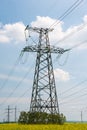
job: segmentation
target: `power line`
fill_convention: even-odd
[[[82,44],[86,44],[87,42],[87,40],[85,40],[75,45],[68,49],[67,48],[68,52],[67,50],[67,55],[65,61],[61,64],[59,61],[60,56],[61,58],[61,54],[58,54],[58,55],[55,59],[53,63],[57,61],[58,58],[58,64],[61,66],[65,65],[69,56],[69,52],[73,49],[74,49],[82,45]]]
[[[75,97],[67,101],[61,102],[58,104],[61,105],[72,103],[71,101],[72,101],[77,104],[78,102],[77,103],[75,102],[79,100],[79,98],[85,97],[83,96],[87,96],[87,93],[81,95],[77,98]],[[80,100],[81,102],[81,99]]]
[[[16,99],[15,103],[19,102],[22,97],[24,97],[24,96],[28,91],[29,93],[30,88],[29,88],[25,91],[24,92],[19,98],[18,96],[17,101]]]
[[[81,42],[76,45],[72,46],[71,49],[77,48],[78,47],[83,44],[86,44],[87,42],[87,40],[85,40]]]
[[[87,82],[87,79],[86,79],[82,81],[76,85],[66,90],[59,94],[60,95],[62,95],[63,93],[63,95],[72,90],[73,89],[74,89],[78,87],[82,84],[86,82]],[[71,97],[74,95],[78,94],[79,91],[83,92],[81,91],[87,89],[87,87],[84,88],[80,89],[80,90],[73,93],[62,98],[65,99]],[[86,96],[87,94],[83,94],[78,97],[81,97]],[[66,103],[68,102],[62,102],[64,103],[59,103],[61,104]],[[75,98],[76,99],[78,98],[74,97],[73,100]],[[70,99],[70,101],[71,101],[71,100]]]
[[[76,32],[81,31],[83,29],[84,29],[85,26],[87,26],[87,23],[86,23],[84,24],[83,24],[77,28],[77,29],[66,36],[60,40],[55,44],[57,44],[63,41],[68,38],[68,37],[72,35]],[[80,3],[81,4],[83,1],[84,0],[79,1],[77,0],[65,13],[61,16],[59,17],[60,21],[63,16],[65,17],[65,14],[70,10],[73,8],[74,5],[76,9],[77,5],[78,7]],[[54,22],[50,27],[54,25],[56,24],[54,23],[58,24],[61,22],[57,20],[57,21]],[[75,45],[75,46],[71,48],[74,48],[79,45]],[[78,4],[78,2],[79,2],[79,3]]]
[[[17,98],[16,101],[15,101],[11,104],[13,104],[17,103],[16,104],[20,101],[21,98],[25,96],[25,94],[29,92],[30,90],[30,88],[29,88],[25,90],[23,94],[22,92],[22,96],[21,94],[20,97]]]
[[[79,90],[79,91],[76,91],[73,93],[71,93],[71,94],[64,97],[63,98],[65,99],[73,96],[74,95],[78,94],[78,92],[80,91],[81,92],[83,92],[81,91],[86,89],[87,89],[87,87],[84,88],[84,89],[83,88]],[[63,101],[63,100],[62,99],[62,101]]]
[[[70,52],[70,48],[68,52],[67,50],[67,54],[65,60],[61,63],[60,64],[60,59],[59,58],[61,57],[57,57],[56,60],[58,58],[58,63],[60,66],[64,66],[66,64],[69,57]]]
[[[69,100],[64,102],[60,102],[59,105],[61,105],[64,104],[62,105],[69,103],[75,99],[75,103],[76,101],[77,100],[82,97],[87,96],[87,91],[86,93],[78,96],[78,98],[74,97],[73,98]]]
[[[71,50],[80,46],[83,44],[86,44],[87,42],[87,40],[85,40],[71,47],[70,50]]]
[[[17,99],[15,102],[17,103],[28,91],[29,93],[30,88],[26,89],[28,90],[25,90],[23,94],[19,97]],[[30,73],[31,69],[29,69],[28,73],[25,75],[23,79],[22,78],[22,82],[25,77],[26,79],[27,74],[28,74]],[[32,68],[32,65],[31,66]],[[20,80],[20,82],[21,82],[21,81]]]
[[[73,101],[74,98],[76,102],[77,98],[76,97],[72,97],[76,95],[77,95],[79,91],[82,92],[82,90],[83,90],[87,89],[87,87],[84,88],[80,89],[80,90],[75,92],[71,94],[64,97],[63,97],[62,101],[63,101],[63,102],[59,103],[61,104],[65,104],[69,102],[68,101],[64,101],[63,100],[67,99],[67,98],[70,99],[69,101]],[[84,96],[87,96],[87,93],[80,95],[77,97],[80,98]],[[72,99],[69,98],[71,97]],[[80,101],[81,101],[81,100],[80,99]]]
[[[6,103],[11,96],[13,95],[16,90],[17,89],[18,89],[21,84],[28,75],[32,69],[30,67],[28,71],[20,81],[13,90],[8,96],[9,97],[5,97],[7,98],[0,104],[0,106]],[[32,66],[31,65],[31,67],[32,67]]]
[[[74,34],[80,31],[86,27],[87,25],[87,23],[85,23],[83,24],[77,28],[75,28],[77,29],[73,31],[63,38],[57,42],[56,41],[55,45],[61,43],[62,42]]]
[[[61,22],[61,20],[63,20],[66,17],[72,12],[83,2],[83,0],[78,0],[74,2],[74,4],[71,5],[68,9],[59,17],[58,20],[56,20],[52,25],[51,24],[49,28],[51,28],[55,26]],[[59,21],[60,20],[60,21]]]
[[[13,73],[21,58],[21,53],[20,55],[16,61],[13,67],[8,74],[7,78],[6,79],[3,84],[2,84],[0,88],[0,93],[1,91],[5,86],[9,79],[9,78]]]
[[[86,79],[82,81],[68,89],[59,94],[60,95],[65,94],[73,89],[74,89],[84,83],[87,82],[87,79]]]

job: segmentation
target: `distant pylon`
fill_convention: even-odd
[[[37,54],[35,70],[33,84],[31,100],[30,107],[30,112],[44,112],[52,114],[56,114],[59,113],[58,99],[57,95],[55,82],[53,68],[51,53],[57,53],[62,54],[66,51],[69,51],[61,48],[57,48],[54,46],[50,46],[49,40],[48,33],[52,31],[54,29],[42,28],[35,28],[27,26],[25,30],[30,30],[35,32],[39,34],[39,40],[38,44],[39,45],[27,46],[21,51],[24,52],[37,52]]]

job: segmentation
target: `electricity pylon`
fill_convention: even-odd
[[[53,67],[51,53],[63,54],[65,52],[69,49],[65,50],[61,48],[57,48],[54,46],[50,46],[49,40],[48,33],[52,31],[54,29],[43,28],[31,27],[27,26],[25,30],[29,31],[33,31],[39,34],[39,40],[38,45],[29,45],[25,47],[22,51],[23,52],[37,52],[37,54],[35,70],[33,84],[32,94],[30,106],[30,112],[44,112],[52,114],[58,114],[59,112],[58,100],[57,95],[55,81],[53,69]]]

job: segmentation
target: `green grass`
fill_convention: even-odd
[[[26,125],[12,124],[0,124],[0,130],[87,130],[87,124],[85,123],[86,124],[76,123],[67,123],[63,125]]]

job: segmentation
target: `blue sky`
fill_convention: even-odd
[[[66,116],[68,120],[81,120],[81,111],[83,111],[83,120],[87,120],[86,113],[87,115],[87,100],[86,102],[87,97],[86,92],[87,94],[87,87],[86,89],[87,83],[87,56],[87,1],[83,0],[82,2],[75,10],[62,20],[58,19],[75,1],[71,0],[60,0],[62,1],[54,0],[36,0],[38,1],[32,0],[33,1],[25,0],[0,0],[0,88],[2,88],[0,92],[0,121],[7,120],[6,113],[6,109],[9,105],[13,109],[16,105],[18,109],[17,116],[21,110],[29,110],[29,106],[30,102],[32,88],[36,54],[25,54],[18,64],[15,67],[14,65],[21,52],[22,49],[26,46],[26,42],[24,32],[25,28],[28,24],[33,27],[48,27],[52,25],[57,20],[61,23],[54,25],[54,31],[49,34],[50,44],[58,47],[67,48],[71,48],[76,45],[80,44],[80,46],[74,48],[68,53],[66,53],[60,57],[60,59],[56,58],[57,54],[52,56],[53,60],[54,71],[56,82],[57,91],[59,103],[60,112],[63,112]],[[36,41],[36,36],[31,33],[32,38]],[[29,38],[29,44],[33,45],[34,44]],[[14,118],[11,113],[11,120]],[[81,0],[77,0],[80,2]]]

